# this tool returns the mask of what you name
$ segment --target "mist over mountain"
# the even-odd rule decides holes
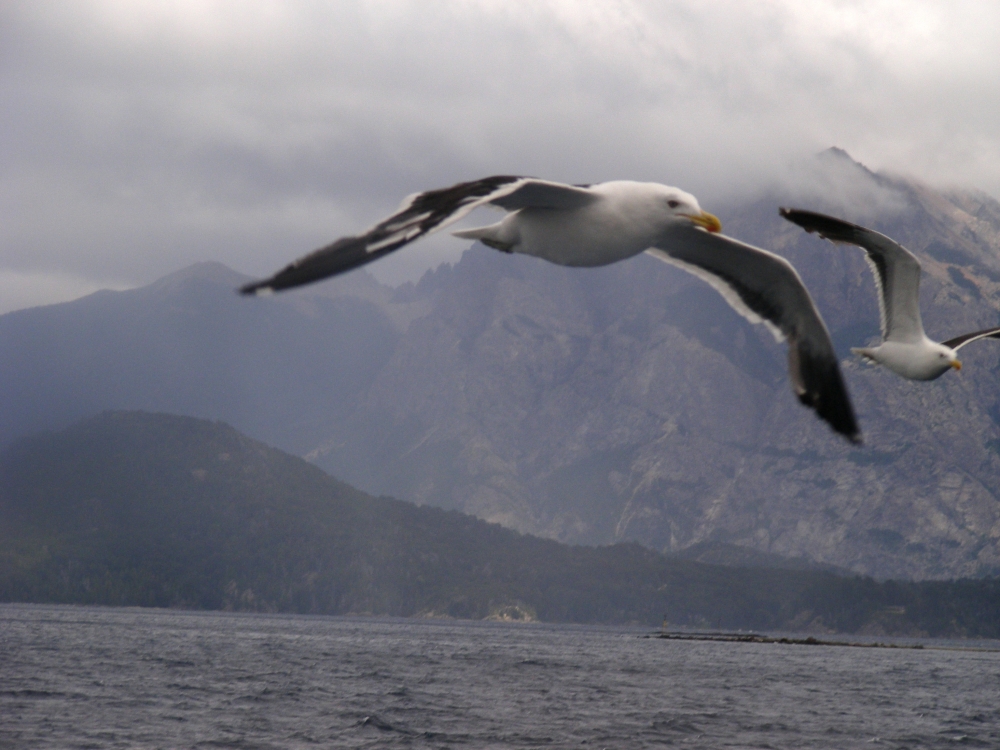
[[[715,210],[729,235],[775,250],[795,264],[831,329],[866,440],[863,448],[850,447],[796,402],[785,376],[785,350],[762,328],[746,324],[708,285],[647,255],[600,269],[570,269],[474,246],[456,263],[394,290],[378,285],[364,270],[300,291],[262,299],[240,299],[232,291],[245,278],[216,264],[202,264],[130,292],[103,292],[74,302],[0,316],[0,400],[0,440],[58,427],[108,408],[147,409],[224,420],[251,436],[297,454],[365,491],[455,509],[517,529],[569,542],[595,543],[634,540],[657,550],[676,551],[698,544],[735,545],[762,553],[809,560],[883,577],[946,577],[1000,572],[1000,347],[985,341],[962,349],[963,370],[929,383],[910,382],[852,359],[848,349],[879,336],[875,288],[859,248],[832,246],[779,219],[779,204],[830,212],[887,233],[916,253],[925,267],[921,296],[925,328],[937,340],[996,324],[1000,316],[1000,203],[975,192],[933,190],[903,177],[872,173],[841,152],[829,151],[802,173],[745,203]]]

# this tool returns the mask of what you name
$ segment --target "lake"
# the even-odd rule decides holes
[[[647,639],[648,629],[350,617],[326,617],[10,604],[0,606],[0,748],[641,748],[911,748],[1000,747],[1000,655],[997,643],[926,642],[923,650]]]

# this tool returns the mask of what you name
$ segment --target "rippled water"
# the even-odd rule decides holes
[[[773,644],[679,642],[642,638],[639,630],[539,625],[203,613],[131,609],[0,605],[0,748],[211,748],[388,747],[439,748],[547,747],[640,748],[676,745],[693,748],[868,748],[1000,747],[1000,653],[987,651],[866,649]]]

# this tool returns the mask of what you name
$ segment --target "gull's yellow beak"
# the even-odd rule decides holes
[[[703,210],[700,214],[694,215],[690,214],[686,215],[694,224],[709,232],[720,232],[722,227],[720,220],[714,215]]]
[[[959,371],[961,370],[962,366],[961,362],[959,360],[955,359],[950,362],[950,366],[956,370]]]

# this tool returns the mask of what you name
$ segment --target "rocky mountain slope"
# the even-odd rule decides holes
[[[764,331],[746,324],[701,282],[645,257],[604,269],[565,269],[473,248],[453,270],[441,272],[435,307],[412,325],[352,416],[312,455],[330,471],[378,491],[456,507],[518,528],[574,541],[635,539],[659,549],[677,550],[702,541],[724,542],[883,575],[925,577],[997,571],[1000,511],[999,350],[991,341],[962,350],[967,369],[932,383],[911,383],[851,359],[849,348],[879,334],[874,282],[859,250],[818,241],[777,217],[777,206],[797,203],[791,195],[776,193],[722,213],[727,232],[785,254],[799,269],[825,315],[839,349],[866,437],[863,449],[848,447],[794,401],[784,376],[784,352]],[[866,222],[908,243],[926,264],[923,296],[927,331],[942,338],[997,323],[1000,205],[984,196],[964,193],[941,194],[907,180],[873,174],[840,154],[830,152],[818,165],[838,200],[810,198],[805,206]]]
[[[0,419],[4,439],[111,407],[156,409],[227,420],[248,434],[297,453],[366,491],[462,510],[513,528],[571,542],[638,541],[657,550],[676,551],[701,543],[728,544],[888,577],[948,577],[1000,572],[1000,347],[985,341],[962,350],[965,369],[930,383],[913,383],[854,361],[848,350],[879,334],[874,286],[860,250],[824,243],[778,217],[779,204],[826,211],[867,224],[905,242],[925,263],[922,303],[927,332],[940,340],[1000,320],[1000,203],[967,191],[936,191],[902,177],[874,173],[832,150],[802,174],[746,203],[715,209],[728,234],[780,252],[797,266],[832,331],[865,436],[864,447],[850,447],[795,401],[785,377],[785,351],[761,328],[747,325],[705,284],[646,255],[603,269],[567,269],[474,246],[455,264],[393,291],[379,286],[363,271],[301,291],[253,301],[234,296],[238,275],[210,265],[189,270],[150,287],[0,316],[0,345],[7,356],[0,372],[0,397],[13,408]]]

